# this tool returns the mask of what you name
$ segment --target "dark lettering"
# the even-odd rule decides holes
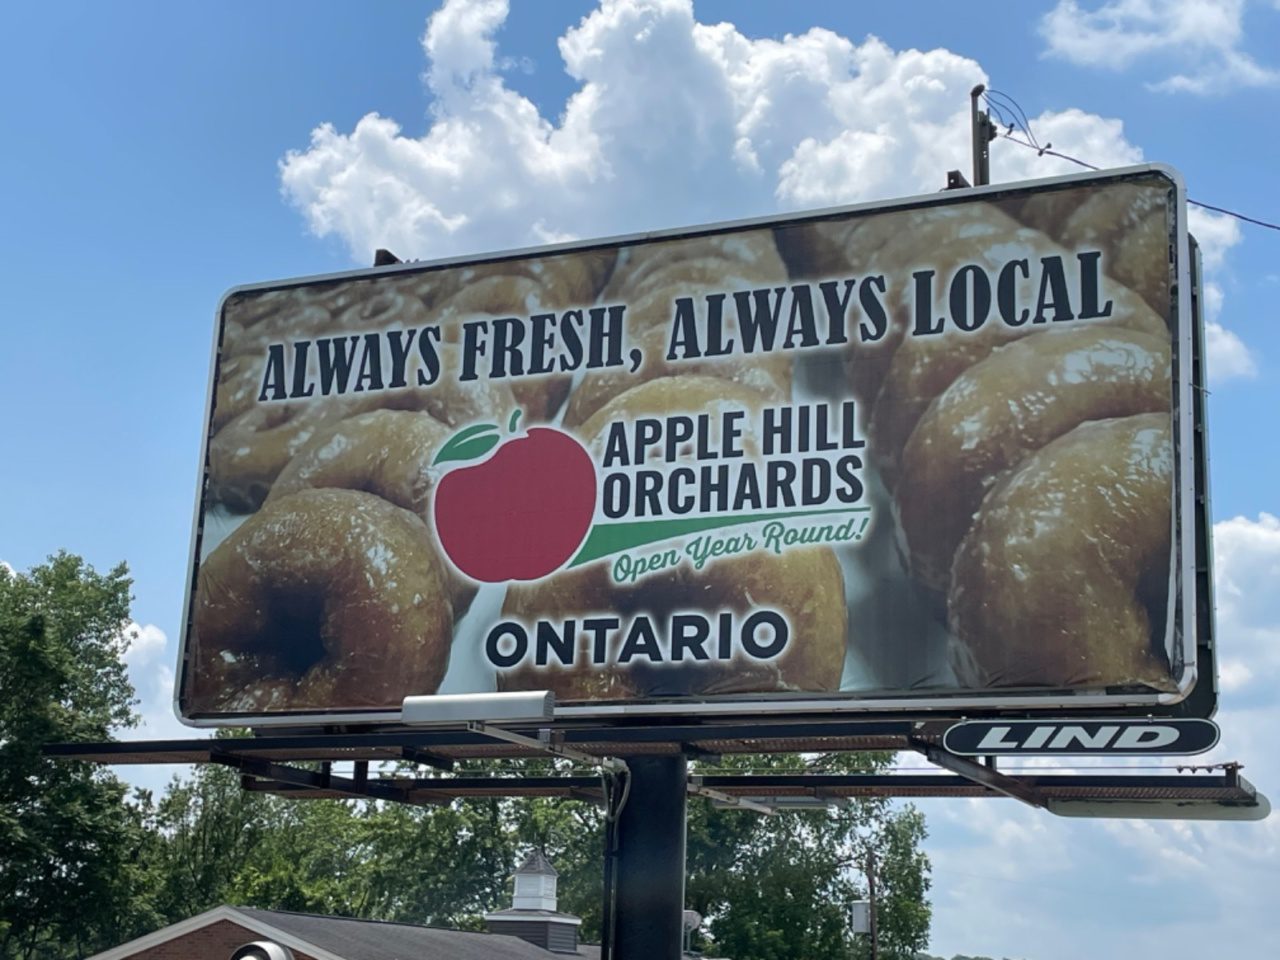
[[[779,613],[769,610],[759,610],[747,617],[741,628],[741,646],[747,654],[757,659],[770,659],[779,655],[789,642],[789,632],[787,622]],[[757,637],[761,630],[767,630],[772,635],[763,642]]]
[[[258,401],[263,402],[270,400],[284,400],[288,396],[285,386],[286,377],[285,373],[284,350],[283,344],[273,344],[268,347],[267,362]]]
[[[696,660],[704,661],[709,659],[709,655],[705,649],[705,644],[710,634],[710,624],[704,616],[693,614],[676,614],[672,616],[671,627],[672,636],[671,647],[671,661],[684,661],[686,651]]]
[[[1000,272],[997,284],[998,309],[1005,324],[1015,327],[1025,324],[1031,314],[1027,308],[1017,311],[1017,273],[1021,272],[1023,279],[1029,279],[1030,275],[1028,260],[1020,259],[1007,262]]]
[[[887,289],[885,279],[881,274],[864,278],[859,289],[859,303],[866,318],[859,328],[861,342],[876,342],[883,338],[888,328],[888,315],[882,299]]]
[[[1100,266],[1101,252],[1086,252],[1077,254],[1081,273],[1081,307],[1079,319],[1088,320],[1110,317],[1114,303],[1109,298],[1100,309],[1098,304],[1100,293]]]
[[[498,624],[487,634],[485,647],[487,659],[495,666],[501,668],[511,668],[525,658],[528,646],[528,638],[525,629],[518,623],[506,621]],[[501,641],[508,636],[513,644],[509,653],[503,653]]]

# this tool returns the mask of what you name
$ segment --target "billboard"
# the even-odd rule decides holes
[[[178,695],[179,713],[192,723],[393,720],[407,695],[551,689],[564,715],[1146,707],[1180,701],[1195,683],[1194,566],[1191,476],[1190,315],[1184,191],[1172,170],[1147,167],[486,257],[236,288],[220,306]]]

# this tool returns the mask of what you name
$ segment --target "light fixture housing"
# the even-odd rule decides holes
[[[407,697],[402,703],[401,722],[407,725],[464,725],[469,722],[484,722],[488,723],[549,721],[554,718],[555,698],[551,691],[520,691],[465,694],[450,694]]]

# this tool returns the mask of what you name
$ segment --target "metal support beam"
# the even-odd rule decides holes
[[[367,781],[363,783],[324,771],[307,770],[283,764],[225,753],[213,750],[210,761],[239,770],[243,775],[279,784],[285,784],[310,790],[341,794],[358,799],[380,799],[394,802],[415,803],[403,788],[383,780]]]
[[[687,788],[687,792],[691,795],[699,796],[716,801],[719,806],[749,810],[766,815],[772,815],[778,811],[775,807],[748,799],[733,796],[716,789],[704,785],[702,777],[696,775],[689,778]]]
[[[540,730],[537,739],[480,721],[472,721],[467,724],[468,731],[481,734],[495,739],[541,751],[556,756],[615,771],[621,769],[623,762],[613,758],[595,756],[565,745],[553,739],[550,729]]]
[[[404,760],[444,771],[453,771],[455,764],[452,759],[437,756],[417,747],[407,746],[401,748],[401,755]]]
[[[687,768],[684,756],[633,756],[626,759],[628,775],[627,800],[616,813],[616,857],[613,866],[616,887],[611,928],[612,948],[609,960],[679,960],[682,954],[687,780]]]
[[[1004,775],[995,769],[951,753],[936,745],[912,739],[911,747],[924,754],[931,763],[994,791],[1032,806],[1042,808],[1046,806],[1045,800],[1036,789],[1017,779]]]

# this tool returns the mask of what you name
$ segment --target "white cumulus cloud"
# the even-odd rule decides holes
[[[1250,379],[1257,376],[1258,368],[1253,353],[1239,336],[1211,319],[1205,323],[1205,341],[1206,365],[1210,384],[1215,385],[1225,380],[1236,378]],[[1220,301],[1220,291],[1215,287],[1208,287],[1205,293],[1217,293]]]
[[[130,682],[135,691],[139,724],[125,731],[116,731],[119,737],[130,740],[186,739],[208,735],[205,731],[192,730],[177,720],[173,704],[175,676],[173,667],[177,654],[164,629],[152,624],[141,624],[134,621],[126,624],[123,631],[127,644],[123,655]],[[189,775],[191,769],[182,765],[158,764],[118,767],[116,772],[129,782],[159,795],[174,774]]]
[[[1231,379],[1247,379],[1257,377],[1259,363],[1252,350],[1240,337],[1221,323],[1220,318],[1225,297],[1220,277],[1224,271],[1228,252],[1242,241],[1239,220],[1191,205],[1188,216],[1189,229],[1199,243],[1205,277],[1202,285],[1207,369],[1210,383],[1215,386]]]
[[[1216,598],[1218,610],[1219,633],[1223,636],[1224,654],[1238,660],[1248,667],[1251,682],[1271,692],[1280,681],[1280,597],[1274,587],[1280,580],[1280,518],[1264,511],[1255,519],[1238,516],[1216,523],[1214,529]]]
[[[558,116],[551,116],[507,84],[494,36],[507,14],[506,0],[449,0],[428,22],[423,42],[430,107],[426,132],[411,137],[392,119],[369,113],[347,133],[326,124],[314,129],[309,147],[291,152],[280,162],[283,191],[317,235],[341,238],[361,264],[379,245],[417,259],[771,213],[777,211],[932,192],[942,186],[947,169],[969,167],[968,91],[987,77],[978,62],[947,50],[895,50],[873,36],[859,43],[820,27],[779,39],[747,37],[731,23],[698,23],[689,0],[605,0],[559,39],[559,54],[577,86]],[[1041,138],[1100,165],[1122,165],[1142,159],[1118,121],[1066,108],[1033,119]],[[1006,143],[996,145],[993,167],[997,180],[1044,177],[1075,168]]]
[[[1041,20],[1040,31],[1047,45],[1046,53],[1079,65],[1115,70],[1126,69],[1141,60],[1156,59],[1175,64],[1175,72],[1149,86],[1160,91],[1211,94],[1242,87],[1262,87],[1280,84],[1280,71],[1258,63],[1241,48],[1245,36],[1244,19],[1246,4],[1243,0],[1111,0],[1089,11],[1074,0],[1062,0]]]
[[[141,624],[131,621],[123,630],[126,641],[124,656],[126,664],[131,667],[148,663],[164,652],[167,642],[167,636],[161,628],[153,624]]]
[[[1213,212],[1200,207],[1190,206],[1188,214],[1188,229],[1195,237],[1200,246],[1202,261],[1206,270],[1217,270],[1223,266],[1227,253],[1242,240],[1239,221],[1234,217]]]

